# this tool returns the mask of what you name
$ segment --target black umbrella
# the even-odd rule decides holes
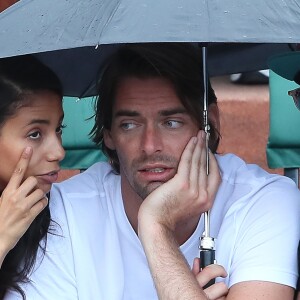
[[[96,94],[96,80],[99,76],[99,74],[109,55],[113,53],[118,48],[119,44],[113,44],[109,45],[103,45],[96,47],[85,47],[39,53],[35,54],[38,58],[46,64],[57,73],[63,83],[65,95],[69,96],[84,97],[91,96]],[[226,43],[214,44],[212,43],[207,45],[208,51],[208,71],[210,76],[217,76],[227,74],[254,71],[268,68],[267,64],[267,60],[270,55],[277,54],[283,52],[289,51],[295,46],[292,44],[252,44]],[[201,50],[198,54],[201,55]]]
[[[210,76],[257,70],[267,68],[266,58],[273,54],[290,50],[289,45],[300,41],[299,26],[300,7],[296,0],[283,1],[279,0],[253,0],[249,1],[219,0],[76,0],[54,0],[50,1],[36,0],[21,0],[0,14],[0,57],[3,57],[34,53],[57,73],[63,83],[65,94],[71,96],[83,97],[95,94],[95,79],[107,57],[120,43],[145,42],[203,42],[208,43],[208,67]]]

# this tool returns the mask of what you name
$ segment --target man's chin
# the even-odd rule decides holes
[[[156,189],[161,186],[164,182],[160,182],[156,181],[158,182],[152,182],[148,184],[146,188],[145,188],[143,192],[143,196],[142,198],[144,199],[149,195]]]

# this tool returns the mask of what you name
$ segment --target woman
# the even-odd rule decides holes
[[[0,60],[0,196],[0,266],[0,298],[2,299],[8,289],[17,290],[25,299],[25,295],[18,283],[27,281],[29,273],[32,269],[36,260],[38,247],[45,249],[47,233],[52,229],[47,195],[50,190],[52,183],[56,181],[59,170],[59,161],[63,159],[64,153],[61,141],[63,113],[62,104],[62,90],[60,82],[54,73],[32,56],[21,56]]]

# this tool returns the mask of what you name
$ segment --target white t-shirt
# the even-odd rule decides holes
[[[32,283],[23,285],[28,300],[78,299],[83,300],[158,299],[141,244],[126,216],[121,195],[120,176],[114,174],[108,163],[98,163],[91,167],[87,171],[53,187],[50,202],[51,216],[60,226],[56,226],[56,235],[48,235],[47,252],[42,262],[36,266],[36,270],[31,277]],[[257,166],[246,164],[236,156],[230,154],[217,157],[222,175],[222,181],[211,212],[211,236],[217,237],[216,248],[217,262],[225,267],[229,275],[225,280],[229,287],[238,282],[252,280],[270,281],[295,287],[297,278],[297,248],[300,235],[300,192],[292,181],[286,177],[269,174]],[[199,239],[204,229],[202,216],[197,228],[181,249],[191,266],[194,257],[199,256]],[[18,299],[19,295],[12,292],[6,295],[5,299]]]

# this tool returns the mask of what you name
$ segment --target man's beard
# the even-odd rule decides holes
[[[146,199],[149,194],[164,183],[165,182],[154,182],[149,185],[145,186],[140,185],[140,184],[135,181],[134,183],[133,181],[133,188],[138,195],[144,200]]]
[[[147,156],[141,157],[133,161],[132,165],[132,169],[136,172],[141,169],[141,166],[144,166],[148,164],[160,163],[169,167],[174,168],[176,171],[178,167],[178,160],[175,158],[171,156],[159,154],[155,154],[157,155]],[[143,185],[141,184],[134,178],[132,186],[134,190],[143,200],[152,192],[157,188],[163,184],[165,182],[156,181],[158,182],[151,182],[151,183],[147,185]]]

